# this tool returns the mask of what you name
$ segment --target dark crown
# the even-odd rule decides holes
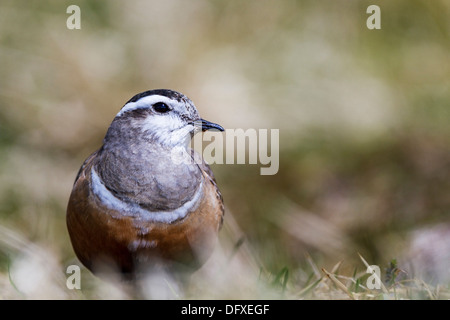
[[[132,97],[127,103],[134,102],[138,101],[139,100],[144,97],[154,95],[159,95],[168,97],[168,98],[176,100],[180,102],[184,96],[184,95],[176,91],[175,91],[168,89],[153,89],[155,90],[150,90],[139,93]]]

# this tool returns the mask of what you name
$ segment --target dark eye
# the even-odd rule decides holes
[[[169,111],[170,111],[170,109],[168,105],[162,102],[158,102],[153,105],[153,109],[157,112],[161,113],[165,113]]]

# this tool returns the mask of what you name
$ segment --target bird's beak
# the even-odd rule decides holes
[[[218,124],[214,123],[211,122],[204,119],[201,119],[202,131],[213,130],[224,131],[224,128]]]
[[[202,132],[209,130],[225,131],[223,130],[225,129],[221,126],[215,123],[213,123],[204,119],[200,119],[190,123],[197,127],[200,127]]]

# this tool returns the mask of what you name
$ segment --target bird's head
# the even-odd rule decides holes
[[[131,135],[137,137],[143,137],[148,140],[166,147],[175,147],[189,142],[192,135],[199,131],[214,130],[223,131],[224,129],[219,125],[200,118],[197,109],[191,100],[183,94],[172,90],[164,89],[156,89],[143,92],[136,95],[127,102],[117,114],[112,123],[105,138],[105,142],[119,135]]]

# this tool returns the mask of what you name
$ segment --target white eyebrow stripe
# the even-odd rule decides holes
[[[174,100],[165,96],[159,95],[150,95],[152,96],[147,96],[142,98],[135,102],[130,102],[124,105],[121,110],[117,113],[116,117],[120,117],[121,116],[126,112],[142,108],[147,108],[157,102],[163,102],[169,105],[174,102]]]

